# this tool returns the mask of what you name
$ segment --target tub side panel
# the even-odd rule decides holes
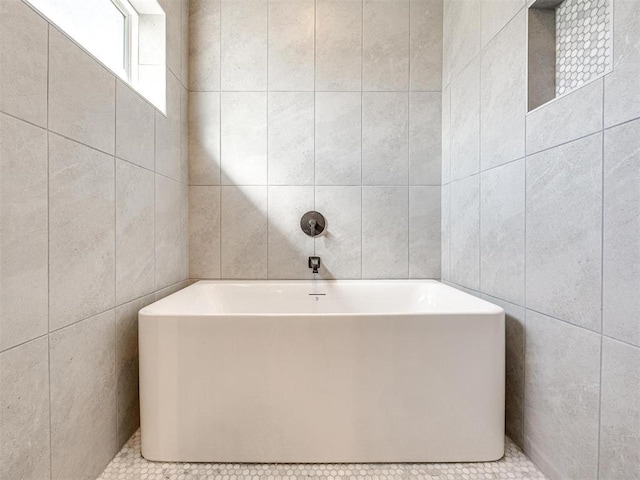
[[[143,455],[150,460],[176,461],[255,462],[404,462],[487,461],[502,457],[504,449],[504,316],[495,314],[482,316],[346,317],[165,317],[140,319],[141,394]]]

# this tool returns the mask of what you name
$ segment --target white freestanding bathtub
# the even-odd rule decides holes
[[[200,281],[139,311],[141,428],[143,457],[156,461],[294,463],[494,461],[504,454],[504,311],[496,306],[435,281]]]

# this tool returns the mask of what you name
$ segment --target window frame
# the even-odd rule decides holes
[[[123,43],[124,47],[123,57],[124,77],[130,84],[136,82],[138,78],[138,53],[139,29],[139,14],[128,0],[111,0],[111,2],[120,12],[124,18]]]

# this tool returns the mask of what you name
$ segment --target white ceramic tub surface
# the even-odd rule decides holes
[[[149,460],[199,462],[413,462],[490,461],[502,457],[504,449],[504,314],[503,309],[435,281],[242,281],[200,281],[139,311],[141,424],[143,455]]]

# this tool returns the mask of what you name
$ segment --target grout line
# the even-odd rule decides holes
[[[115,156],[116,152],[117,138],[117,100],[118,80],[114,78],[114,143],[113,148],[114,152],[113,159],[113,177],[114,207],[113,218],[114,222],[113,227],[114,263],[113,267],[114,275],[114,303],[117,303],[118,272],[117,233],[118,219],[117,204],[118,200],[117,189],[117,160]],[[117,395],[118,389],[117,360],[118,356],[117,339],[117,327],[116,323],[115,306],[114,308],[113,326],[114,334],[114,393],[113,391],[116,418],[115,431],[115,453],[119,450],[118,440],[119,438],[119,423],[118,421],[120,408]],[[155,134],[154,136],[154,145],[155,143]]]
[[[155,143],[156,131],[155,125],[156,121],[154,116],[154,171],[144,166],[138,164],[126,159],[119,157],[115,154],[106,152],[67,136],[61,134],[57,132],[43,128],[29,122],[24,122],[45,130],[50,134],[53,134],[67,140],[83,146],[101,154],[109,156],[128,163],[133,166],[143,169],[149,172],[154,173],[167,179],[185,185],[189,185],[179,180],[155,171]],[[23,120],[10,114],[9,116],[17,120],[21,121]]]
[[[266,0],[267,7],[266,16],[267,27],[266,32],[267,36],[266,41],[266,93],[267,97],[266,128],[266,166],[267,170],[266,181],[266,261],[266,280],[270,279],[270,267],[269,242],[270,238],[269,231],[270,221],[269,194],[270,193],[269,182],[269,118],[268,120],[270,91],[269,90],[269,46],[270,37],[269,33],[270,25],[270,6],[271,0]]]
[[[267,184],[193,184],[187,186],[194,187],[238,187],[261,186],[267,186]],[[314,185],[320,187],[356,187],[361,186],[360,184],[324,184],[323,183]],[[272,187],[306,187],[315,186],[312,184],[306,184],[302,185],[298,184],[271,184]],[[363,185],[369,187],[397,187],[408,186],[405,184],[371,184],[367,185]],[[411,187],[440,187],[445,185],[424,184],[412,184]],[[159,175],[175,182],[176,180],[160,174]],[[493,168],[499,168],[499,166]],[[466,179],[466,177],[460,180]],[[119,159],[125,161],[127,160]],[[136,164],[131,164],[136,166]],[[503,164],[502,166],[507,164]],[[477,173],[473,175],[479,174]]]
[[[408,1],[409,15],[407,19],[408,25],[408,52],[407,89],[407,176],[407,211],[406,215],[407,221],[407,264],[406,275],[409,279],[411,275],[411,241],[410,237],[411,233],[411,218],[410,214],[411,204],[410,191],[411,177],[410,175],[411,163],[411,91],[411,9],[412,1]]]
[[[218,103],[218,137],[219,147],[218,176],[218,183],[222,184],[222,163],[223,159],[222,148],[222,72],[223,68],[221,55],[222,49],[222,39],[223,1],[218,0],[219,8],[218,45],[219,70],[218,75],[219,79]],[[222,278],[223,262],[223,192],[222,185],[218,185],[218,237],[219,241],[218,250],[218,278]]]
[[[364,98],[364,14],[364,0],[361,0],[361,54],[360,52],[361,68],[360,107],[361,118],[360,119],[360,192],[360,214],[360,279],[364,278],[363,266],[364,228],[364,206],[363,163],[363,120]]]
[[[304,92],[331,93],[358,93],[362,92],[369,93],[405,93],[409,91],[411,93],[441,93],[441,90],[419,90],[397,89],[359,90],[322,90],[300,89],[295,90],[289,89],[284,90],[276,89],[269,89],[270,92],[277,93],[300,93]],[[268,91],[265,89],[257,90],[256,89],[238,90],[229,90],[216,89],[212,90],[188,90],[193,93],[264,93]]]
[[[527,169],[528,159],[526,155],[527,121],[526,113],[525,112],[524,133],[525,152],[524,163],[524,177],[523,181],[524,185],[523,191],[524,199],[524,207],[523,211],[524,217],[524,235],[523,244],[524,252],[523,259],[524,263],[523,268],[523,303],[527,305],[527,249]],[[524,449],[526,433],[525,433],[526,375],[527,343],[527,311],[525,306],[525,310],[523,330],[522,348],[523,348],[522,382],[521,425],[522,438],[521,440],[523,449]],[[529,22],[526,20],[525,34],[527,38],[526,42],[527,50],[529,45],[528,38],[528,29]],[[526,72],[526,77],[528,80],[528,50],[527,53],[527,59],[525,68]],[[527,104],[525,110],[529,109]]]
[[[478,55],[479,63],[479,77],[478,81],[479,87],[478,118],[478,205],[478,279],[478,290],[482,293],[482,238],[481,234],[482,230],[482,210],[481,206],[482,188],[482,109],[482,62],[483,58],[482,45],[482,32],[480,32],[480,42],[481,50]],[[480,2],[480,18],[482,18],[482,8],[483,2]],[[511,19],[502,26],[503,30],[511,21]],[[476,56],[473,57],[475,61]]]
[[[313,26],[314,44],[313,48],[314,52],[313,73],[314,92],[313,93],[313,209],[317,212],[316,195],[316,120],[316,82],[317,60],[317,0],[314,0],[314,15]],[[313,255],[317,256],[316,246],[317,242],[317,238],[312,238],[313,242]],[[315,279],[315,275],[311,276]]]
[[[48,378],[48,399],[49,429],[49,479],[51,479],[53,474],[52,433],[51,380],[51,339],[50,335],[51,331],[51,284],[50,280],[51,276],[51,252],[51,234],[50,219],[51,213],[50,186],[51,180],[50,176],[49,121],[49,100],[50,96],[49,92],[50,78],[50,34],[50,26],[47,22],[47,68],[46,119],[46,127],[45,131],[47,144],[46,146],[47,150],[46,154],[47,162],[47,334],[47,356]]]
[[[604,315],[604,258],[605,236],[604,228],[605,218],[605,152],[605,133],[604,135],[605,100],[606,90],[603,85],[602,94],[602,123],[603,129],[601,135],[601,213],[600,217],[601,221],[601,251],[600,266],[601,270],[600,275],[600,349],[599,382],[598,422],[598,433],[596,479],[600,479],[601,431],[602,391],[603,359]]]
[[[451,284],[466,290],[471,291],[480,295],[486,295],[527,310],[544,316],[549,318],[580,329],[595,335],[601,335],[602,337],[617,341],[628,346],[638,349],[640,349],[640,345],[636,345],[609,335],[607,335],[580,325],[578,325],[554,316],[548,313],[543,312],[527,306],[518,304],[508,300],[503,299],[494,295],[486,294],[474,289],[449,280],[446,281]]]

